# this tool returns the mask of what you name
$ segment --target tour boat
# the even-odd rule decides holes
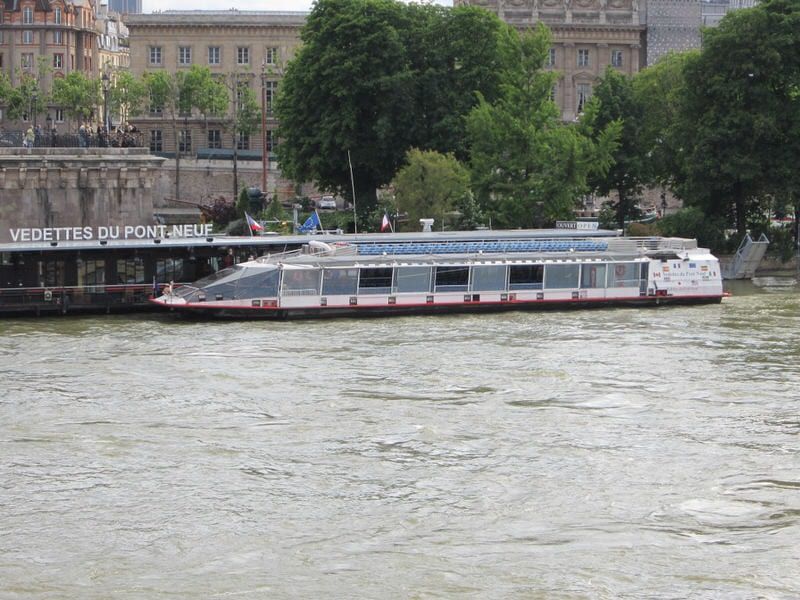
[[[724,295],[719,260],[706,249],[698,248],[695,240],[677,238],[589,238],[504,240],[442,244],[423,242],[407,244],[390,243],[361,246],[345,243],[332,244],[314,240],[294,251],[265,256],[227,268],[189,285],[169,286],[152,302],[177,311],[217,317],[248,318],[297,318],[468,312],[618,305],[656,305],[682,303],[719,303]]]

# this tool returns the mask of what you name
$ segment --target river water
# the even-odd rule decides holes
[[[773,598],[800,596],[800,287],[792,278],[738,285],[722,305],[305,322],[182,322],[163,316],[0,320],[0,598]]]

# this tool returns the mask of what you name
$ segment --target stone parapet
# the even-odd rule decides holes
[[[155,186],[164,159],[149,154],[146,149],[96,148],[45,148],[23,149],[0,148],[0,224],[0,242],[14,241],[11,231],[22,228],[67,227],[94,227],[112,225],[146,225],[154,223],[153,215]]]

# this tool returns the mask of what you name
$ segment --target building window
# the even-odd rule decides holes
[[[152,47],[152,45],[149,49],[149,65],[162,65],[162,47]]]
[[[192,61],[192,48],[183,46],[179,47],[178,58],[178,64],[184,66],[191,65]]]
[[[278,81],[265,81],[265,108],[267,112],[271,113],[273,110],[273,104],[276,97],[277,91]]]
[[[60,108],[57,108],[54,110],[55,114],[55,121],[58,122],[64,122],[64,110]]]
[[[249,47],[237,47],[237,65],[249,65],[250,63],[249,51]]]
[[[149,147],[151,152],[163,152],[163,145],[162,130],[150,130],[150,142]]]
[[[33,24],[34,20],[33,17],[33,8],[30,6],[25,6],[23,9],[23,24]]]
[[[275,65],[277,61],[278,48],[274,47],[266,48],[265,59],[265,65]]]
[[[556,58],[556,52],[555,48],[550,48],[548,52],[548,56],[546,62],[546,67],[553,67],[555,66]]]
[[[586,104],[591,96],[591,84],[585,83],[578,83],[577,86],[577,110],[579,113],[583,111]]]
[[[220,47],[208,47],[208,65],[219,65],[221,56]]]
[[[613,67],[619,68],[623,66],[623,54],[622,50],[611,50],[611,63]]]
[[[61,30],[55,30],[53,33],[53,40],[55,45],[63,45],[63,33],[65,33]]]
[[[178,144],[178,148],[179,152],[183,152],[190,153],[192,149],[192,139],[191,130],[184,129],[179,131]]]
[[[578,49],[577,60],[577,67],[589,67],[589,49]]]
[[[266,146],[267,152],[273,152],[276,146],[275,139],[274,130],[266,130]]]
[[[208,148],[213,149],[218,149],[222,148],[222,144],[221,131],[217,129],[213,129],[208,131]]]
[[[33,68],[33,53],[21,53],[21,67],[24,69],[29,70]]]
[[[53,57],[53,67],[56,69],[62,69],[63,67],[63,54],[54,54]]]
[[[139,257],[124,259],[117,259],[116,263],[118,284],[136,284],[145,282],[144,267],[144,259]]]
[[[250,150],[250,145],[249,134],[239,132],[237,140],[237,150]]]
[[[23,30],[22,35],[22,40],[23,44],[33,44],[33,31],[31,30]]]
[[[151,97],[150,108],[149,106],[149,111],[152,116],[159,116],[162,114],[163,110],[163,106],[154,103]]]
[[[54,9],[54,23],[60,25],[62,22],[62,8],[58,7]]]

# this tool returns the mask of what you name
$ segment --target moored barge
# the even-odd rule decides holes
[[[694,240],[675,238],[587,238],[576,239],[539,239],[516,243],[475,243],[443,247],[428,243],[361,247],[353,244],[312,241],[297,250],[266,256],[224,269],[189,286],[168,286],[165,293],[152,301],[157,305],[190,314],[231,318],[297,318],[466,312],[619,305],[654,305],[684,303],[719,303],[724,296],[719,261],[707,249],[699,248]]]

